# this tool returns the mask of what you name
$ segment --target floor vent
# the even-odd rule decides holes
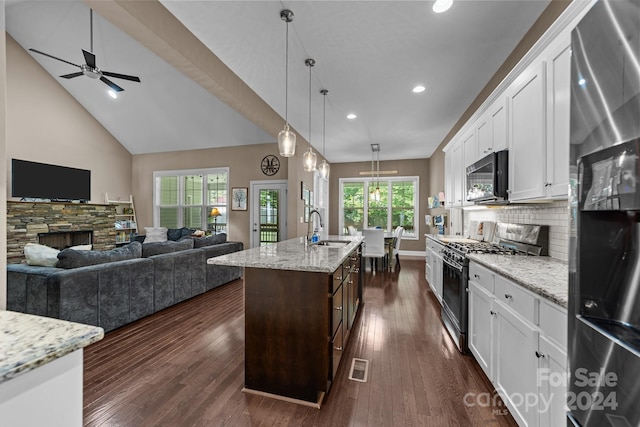
[[[367,381],[368,373],[369,361],[364,359],[353,358],[350,372],[349,379],[354,381],[365,382]]]

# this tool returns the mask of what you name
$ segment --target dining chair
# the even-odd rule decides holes
[[[402,226],[398,226],[395,230],[393,253],[395,254],[396,261],[395,266],[397,266],[397,268],[400,268],[399,253],[400,243],[404,232],[404,228]]]
[[[351,226],[348,226],[348,231],[350,236],[356,236],[357,234],[357,229],[353,226],[349,225]]]
[[[377,268],[377,260],[382,259],[384,267],[385,263],[385,258],[387,254],[384,243],[384,231],[380,229],[363,229],[362,234],[365,238],[365,242],[363,254],[363,257],[371,259],[372,270],[375,274],[376,268],[374,268],[374,260],[375,258]]]

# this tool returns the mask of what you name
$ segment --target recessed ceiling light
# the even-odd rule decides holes
[[[580,77],[578,81],[578,85],[582,87],[585,87],[587,82],[585,81],[587,80],[582,77]]]
[[[427,88],[423,85],[416,85],[412,90],[412,92],[416,93],[420,93],[425,91],[426,89]]]
[[[435,13],[442,13],[450,9],[453,3],[453,0],[436,0],[432,8]]]
[[[348,117],[346,118],[352,120],[357,118],[357,115],[353,113],[349,113],[346,117]]]
[[[108,92],[109,96],[113,98],[113,99],[117,99],[117,93],[113,90],[112,89],[108,90]]]

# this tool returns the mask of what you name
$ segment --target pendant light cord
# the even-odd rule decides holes
[[[286,25],[286,46],[285,63],[286,61],[285,68],[285,123],[288,124],[288,54],[289,44],[288,37],[289,27],[289,23],[287,20]]]
[[[310,62],[308,63],[309,69],[309,139],[308,141],[311,146],[311,121],[312,123],[311,114],[311,105],[312,107],[311,97],[312,91],[311,93],[312,79],[311,70],[314,64],[313,60],[307,60]]]
[[[93,49],[93,17],[92,10],[90,7],[90,49],[92,53],[94,52]]]
[[[325,139],[326,119],[326,91],[322,91],[323,93],[323,158],[325,158],[324,162],[326,162],[325,153]]]

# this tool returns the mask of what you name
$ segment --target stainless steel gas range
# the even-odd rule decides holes
[[[468,263],[467,254],[472,253],[492,254],[509,256],[524,255],[547,255],[548,245],[548,226],[513,224],[497,223],[494,237],[491,242],[451,242],[446,245],[443,252],[443,301],[441,317],[444,324],[459,350],[464,353],[468,352],[467,341],[467,303]]]

